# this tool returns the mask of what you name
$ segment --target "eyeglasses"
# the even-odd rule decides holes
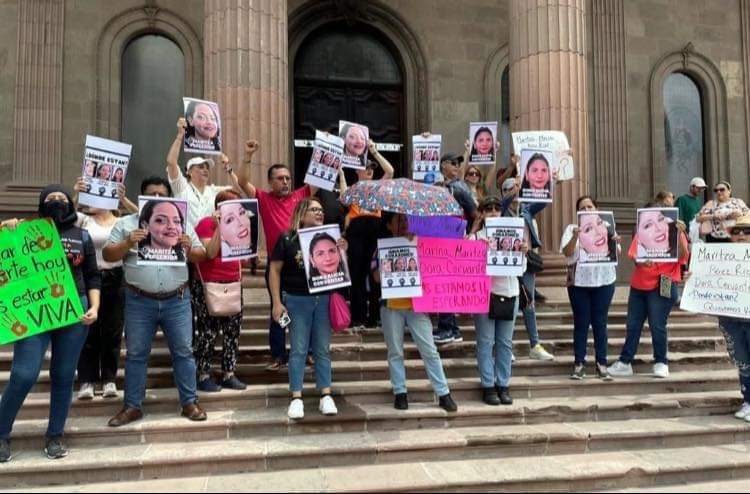
[[[308,212],[315,214],[322,213],[324,212],[323,208],[317,207],[311,207],[307,209],[307,213]]]
[[[731,234],[734,235],[750,235],[750,227],[746,227],[748,228],[740,228],[732,229]]]
[[[492,204],[494,205],[485,206],[482,210],[484,212],[502,212],[501,206]]]
[[[716,193],[725,192],[729,189],[721,187],[723,188],[715,188],[713,191]]]

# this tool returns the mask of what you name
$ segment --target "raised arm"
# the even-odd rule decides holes
[[[394,174],[394,169],[387,159],[385,158],[378,152],[376,143],[371,139],[368,142],[370,154],[381,167],[383,169],[384,173],[383,179],[389,179],[393,178]]]
[[[498,153],[501,151],[500,142],[496,140],[495,147],[495,165],[485,174],[484,179],[484,185],[488,193],[492,188],[492,183],[493,179],[496,183],[496,179],[495,179],[499,165]]]
[[[187,125],[186,120],[182,117],[180,117],[177,122],[177,133],[167,155],[167,170],[169,181],[175,181],[181,176],[178,161],[180,150],[182,146]]]
[[[343,167],[339,169],[339,187],[340,189],[339,200],[342,200],[345,193],[348,188],[348,186],[345,175],[344,171]]]
[[[257,192],[256,188],[250,181],[250,168],[253,155],[257,152],[260,146],[257,140],[248,140],[245,144],[245,153],[242,164],[240,165],[237,176],[238,185],[245,194],[250,198],[256,198]]]
[[[86,184],[87,186],[85,179],[82,177],[78,177],[73,187],[73,193],[71,198],[73,203],[74,208],[77,209],[79,205],[79,193],[85,190]]]
[[[467,139],[465,142],[464,149],[463,160],[459,167],[458,174],[458,179],[463,181],[465,178],[465,174],[468,164],[471,146],[471,142]]]

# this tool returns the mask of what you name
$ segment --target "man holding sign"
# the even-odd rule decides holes
[[[15,341],[10,379],[0,399],[0,463],[11,459],[9,438],[17,415],[27,395],[36,382],[48,347],[52,345],[50,409],[44,452],[49,459],[67,457],[68,451],[62,437],[72,398],[73,383],[78,360],[88,333],[87,327],[98,319],[101,279],[98,271],[94,246],[87,232],[75,226],[77,216],[70,195],[59,186],[49,186],[40,193],[38,213],[41,220],[22,222],[7,220],[1,225],[9,229],[0,232],[0,324],[3,344]]]

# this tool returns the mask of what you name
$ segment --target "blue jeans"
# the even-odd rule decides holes
[[[187,288],[183,294],[161,301],[139,295],[126,288],[125,301],[125,334],[127,353],[125,365],[125,393],[124,403],[126,407],[141,409],[145,393],[148,364],[153,340],[157,327],[161,327],[167,341],[173,365],[174,377],[182,406],[197,402],[196,379],[196,367],[192,346],[192,319],[190,292]]]
[[[291,393],[303,391],[304,374],[308,352],[311,348],[314,360],[316,384],[318,390],[329,388],[332,382],[330,352],[330,341],[332,331],[329,318],[329,294],[324,293],[315,295],[298,295],[284,294],[284,303],[291,319],[290,335],[291,349],[289,357],[289,380]]]
[[[524,319],[524,323],[527,331],[531,347],[532,348],[536,346],[539,342],[539,337],[535,309],[535,300],[534,296],[535,292],[535,283],[536,275],[528,272],[526,272],[519,280],[525,289],[528,296],[528,304],[522,311]]]
[[[14,344],[13,360],[10,378],[0,401],[0,439],[8,440],[17,415],[31,388],[36,384],[47,348],[52,344],[52,358],[50,366],[50,374],[51,382],[49,419],[46,438],[62,437],[72,398],[74,378],[79,357],[88,335],[88,327],[79,323],[60,329],[35,335],[19,341]],[[88,307],[87,296],[80,299],[85,311]]]
[[[574,317],[574,336],[575,364],[584,364],[586,360],[589,325],[593,331],[596,357],[596,363],[607,366],[608,341],[607,322],[608,312],[615,290],[615,283],[599,287],[568,287],[568,293]]]
[[[450,392],[440,356],[435,345],[432,333],[432,323],[428,315],[415,313],[411,310],[393,310],[386,307],[381,307],[380,312],[381,322],[388,353],[389,374],[394,394],[407,393],[404,359],[404,332],[407,325],[425,366],[426,372],[435,392],[439,396],[444,396]]]
[[[629,365],[633,360],[637,352],[644,323],[648,319],[652,338],[654,359],[655,363],[668,364],[667,322],[677,296],[676,284],[672,283],[671,298],[661,297],[659,288],[647,291],[636,289],[631,287],[629,296],[626,326],[626,340],[619,360]]]
[[[719,317],[719,325],[727,344],[727,350],[732,361],[738,369],[739,375],[740,387],[743,397],[745,403],[750,403],[750,321],[746,320],[723,317]]]
[[[511,379],[511,369],[513,350],[512,341],[519,301],[517,296],[513,319],[508,321],[490,319],[487,314],[478,314],[474,315],[477,343],[477,361],[482,388],[491,388],[496,385],[500,387],[508,387]]]

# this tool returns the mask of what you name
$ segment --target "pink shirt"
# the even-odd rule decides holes
[[[305,198],[310,196],[310,189],[309,185],[305,185],[287,196],[283,197],[277,197],[266,191],[261,190],[257,190],[256,195],[259,207],[259,212],[261,217],[266,238],[266,250],[270,255],[279,237],[286,231],[290,229],[290,224],[295,207]]]

